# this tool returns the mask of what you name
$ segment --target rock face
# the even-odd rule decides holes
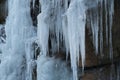
[[[113,59],[112,61],[109,57],[109,53],[107,51],[108,48],[105,47],[106,45],[104,44],[104,54],[103,56],[99,55],[97,55],[96,56],[95,51],[93,47],[92,42],[91,40],[91,44],[88,40],[90,40],[91,34],[89,34],[89,32],[86,28],[86,71],[85,75],[80,78],[83,80],[120,80],[119,76],[120,76],[119,74],[120,72],[119,68],[120,66],[116,65],[119,64],[120,56],[120,32],[119,34],[120,26],[120,18],[119,20],[120,14],[120,0],[115,0],[114,5],[115,5],[114,7],[115,13],[114,11],[113,21],[112,34],[113,50]],[[81,65],[80,66],[81,68]],[[90,70],[87,70],[88,69]]]
[[[114,22],[112,32],[113,30],[113,50],[115,55],[116,53],[115,57],[116,56],[120,58],[120,53],[119,55],[120,51],[120,32],[119,34],[120,26],[120,18],[119,20],[120,14],[120,1],[119,0],[115,0],[115,7],[114,20],[113,19]]]
[[[37,26],[37,17],[40,12],[40,9],[39,0],[32,0],[36,2],[33,3],[31,0],[31,7],[30,5],[31,9],[31,16],[33,21],[33,25],[36,26]]]
[[[86,67],[90,67],[104,64],[108,64],[109,63],[118,61],[120,58],[120,53],[119,55],[120,51],[120,37],[119,33],[120,27],[120,22],[119,24],[120,20],[119,18],[120,12],[120,8],[119,4],[120,6],[120,2],[119,0],[115,0],[114,5],[115,5],[114,8],[113,24],[112,29],[112,38],[113,52],[113,59],[110,59],[109,50],[109,44],[107,47],[105,40],[105,31],[103,34],[103,40],[104,38],[103,44],[104,42],[103,47],[103,52],[101,55],[100,53],[96,55],[95,52],[95,50],[93,46],[92,41],[91,39],[92,35],[89,30],[90,29],[86,28],[86,61],[85,65]],[[80,68],[81,66],[81,61],[80,63]],[[88,27],[90,26],[88,25],[87,25]]]
[[[5,42],[5,36],[6,38],[4,27],[3,25],[0,25],[0,44]]]
[[[7,8],[6,3],[7,5],[6,0],[0,0],[0,24],[3,24],[5,21],[5,19],[7,15]]]

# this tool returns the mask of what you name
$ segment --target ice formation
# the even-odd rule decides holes
[[[38,17],[38,33],[39,41],[42,51],[41,53],[46,55],[48,52],[48,46],[49,36],[51,40],[51,41],[56,48],[51,51],[53,51],[58,48],[59,48],[59,42],[61,34],[61,32],[62,32],[64,43],[65,41],[66,53],[66,54],[70,53],[71,63],[71,67],[73,71],[73,79],[76,80],[77,80],[77,64],[79,61],[79,57],[81,52],[82,65],[84,70],[85,56],[85,31],[86,17],[86,13],[87,9],[92,9],[91,12],[89,16],[90,16],[90,20],[91,28],[93,36],[93,43],[95,47],[96,53],[99,53],[103,54],[103,17],[103,13],[104,7],[106,12],[105,11],[106,17],[105,15],[106,23],[106,43],[109,43],[110,47],[110,55],[112,55],[112,31],[111,33],[112,24],[113,8],[114,7],[113,3],[114,0],[109,1],[107,0],[98,0],[94,2],[94,5],[91,4],[92,0],[91,2],[90,0],[88,4],[87,1],[79,0],[67,0],[62,2],[62,0],[52,0],[50,1],[46,0],[42,0],[40,1],[41,5],[41,12]],[[59,10],[59,9],[61,3],[64,5],[63,12],[61,12],[62,8]],[[50,37],[51,33],[56,39]],[[110,18],[109,20],[110,20],[108,25],[108,14]],[[110,36],[108,42],[108,35]],[[58,9],[59,11],[57,11],[56,8]],[[62,27],[62,31],[60,28]],[[57,16],[57,21],[56,19]],[[55,24],[57,23],[58,25]],[[57,2],[57,6],[56,5]],[[58,5],[59,7],[57,7]],[[95,8],[93,9],[91,8]],[[62,19],[61,17],[62,15]],[[109,32],[108,30],[109,28]],[[56,40],[56,44],[55,42]],[[62,25],[61,24],[62,22]],[[45,36],[47,37],[44,37]],[[98,49],[99,48],[101,49]]]
[[[109,45],[109,51],[111,59],[112,57],[113,52],[112,49],[113,51],[112,46],[112,25],[113,21],[114,7],[114,0],[109,0],[111,1],[107,0],[95,0],[97,1],[93,3],[97,5],[95,7],[95,5],[90,7],[90,2],[88,5],[87,3],[88,8],[89,6],[90,8],[89,16],[91,28],[93,37],[93,43],[95,47],[96,51],[96,53],[99,53],[99,50],[102,55],[103,53],[103,44],[105,40],[106,45]],[[106,37],[104,41],[103,35],[104,36],[103,32],[104,28],[106,32],[105,34],[105,38]],[[104,14],[106,15],[103,15]],[[103,23],[104,22],[106,23]],[[101,49],[98,49],[99,48]]]
[[[42,48],[42,54],[45,54],[45,56],[47,52],[48,54],[48,40],[50,37],[51,43],[51,48],[52,46],[51,50],[53,54],[54,53],[58,50],[59,52],[59,44],[62,39],[62,35],[61,37],[62,31],[62,14],[63,14],[65,10],[64,9],[64,1],[62,0],[50,0],[52,1],[48,0],[40,0],[41,8],[41,12],[38,16],[38,36],[40,45]],[[47,37],[44,37],[45,36]]]
[[[0,25],[0,44],[4,43],[5,41],[5,36],[4,25]],[[0,47],[1,47],[1,46],[0,45]]]
[[[109,46],[110,54],[111,59],[112,57],[112,21],[114,10],[114,0],[93,0],[94,1],[92,4],[92,0],[44,0],[40,0],[41,10],[37,18],[38,23],[37,26],[37,32],[34,31],[30,14],[30,0],[8,0],[8,16],[6,20],[5,28],[6,34],[6,42],[3,47],[2,45],[2,52],[0,68],[0,80],[33,80],[35,76],[37,80],[78,80],[78,67],[79,61],[81,58],[82,64],[82,70],[84,70],[85,60],[85,34],[87,14],[86,15],[87,10],[90,10],[89,15],[88,13],[90,24],[90,29],[92,33],[94,48],[95,46],[96,53],[103,53],[103,46],[104,40],[103,36],[104,26],[107,28],[105,28],[106,34],[105,33],[106,38],[106,42]],[[71,67],[73,74],[68,67],[65,62],[58,60],[60,59],[50,58],[51,54],[52,56],[60,50],[65,50],[60,48],[65,48],[66,56],[70,55]],[[105,25],[103,25],[103,17],[105,17]],[[33,1],[33,8],[35,5],[35,0],[31,0]],[[40,51],[36,53],[36,49],[40,48]],[[37,44],[37,48],[34,48],[35,44]],[[105,16],[102,14],[105,13]],[[33,71],[36,69],[36,72]]]
[[[68,37],[68,41],[67,39],[69,46],[71,61],[71,66],[73,70],[73,76],[74,78],[72,79],[77,80],[77,62],[79,62],[79,58],[80,54],[78,53],[81,53],[82,65],[84,70],[85,56],[85,27],[86,21],[85,23],[86,17],[85,13],[86,9],[85,6],[83,2],[83,0],[75,0],[71,2],[69,7],[66,13],[67,19],[67,25],[69,25],[64,27],[67,27],[67,36],[64,37]]]
[[[2,57],[0,67],[0,80],[25,80],[25,77],[24,77],[26,73],[25,72],[25,60],[24,62],[25,58],[25,40],[29,38],[33,35],[32,22],[30,15],[30,0],[9,0],[8,3],[8,15],[5,26],[6,36],[7,36],[6,39],[6,43],[2,51],[3,51],[2,53]]]
[[[59,51],[59,42],[61,34],[61,32],[65,33],[64,35],[67,48],[66,46],[66,48],[70,50],[71,62],[74,76],[74,80],[77,80],[77,63],[79,60],[79,52],[81,53],[82,63],[84,69],[85,53],[85,17],[85,6],[82,0],[76,1],[78,0],[75,0],[71,2],[69,7],[67,11],[67,6],[68,2],[67,0],[64,7],[63,5],[63,10],[61,9],[62,7],[61,7],[63,3],[62,4],[62,0],[51,0],[53,1],[45,0],[40,0],[41,6],[41,12],[38,17],[38,33],[39,41],[41,48],[41,53],[45,55],[48,53],[48,41],[50,33],[55,37],[56,37],[56,44],[54,38],[51,38],[50,37],[53,48],[54,51],[54,46],[58,48]],[[69,23],[66,23],[63,21],[62,20],[62,16],[63,18],[66,17],[68,22]],[[62,21],[65,26],[63,26],[63,30],[61,28],[62,26]],[[66,29],[65,31],[64,29],[65,27]],[[65,11],[66,9],[66,13]],[[63,12],[64,10],[64,14]],[[67,30],[67,34],[66,32]],[[67,25],[69,26],[66,26]]]
[[[54,58],[50,58],[43,55],[42,54],[39,58],[38,56],[37,65],[38,65],[37,69],[38,75],[37,76],[37,80],[73,80],[71,70],[70,72],[69,67],[68,69],[66,64],[67,63],[65,63],[60,60],[53,61],[56,60]]]

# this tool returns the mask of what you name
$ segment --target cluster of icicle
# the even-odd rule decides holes
[[[94,0],[94,3],[93,1],[83,0],[40,0],[41,6],[41,12],[38,16],[38,33],[39,43],[41,47],[41,54],[43,55],[47,55],[48,51],[48,41],[51,33],[55,36],[56,40],[54,38],[50,38],[53,45],[52,46],[52,51],[59,50],[59,43],[61,39],[61,35],[63,36],[63,40],[65,44],[66,50],[66,54],[70,53],[71,63],[71,67],[73,71],[73,80],[78,80],[77,73],[77,64],[79,61],[79,56],[81,55],[83,69],[84,69],[85,57],[85,33],[86,17],[86,13],[87,9],[94,8],[89,15],[90,19],[90,23],[93,37],[93,43],[95,47],[96,53],[98,53],[99,51],[99,47],[100,45],[100,53],[104,52],[103,51],[103,19],[104,15],[103,14],[103,10],[105,10],[105,15],[106,33],[106,41],[107,45],[109,42],[110,57],[112,57],[112,21],[114,10],[114,0]],[[99,42],[100,39],[100,44]]]
[[[98,43],[99,39],[100,39],[100,50],[102,53],[103,45],[103,13],[103,9],[105,9],[106,21],[106,41],[109,42],[110,50],[112,50],[112,18],[114,10],[114,0],[40,0],[41,9],[41,13],[38,15],[37,36],[36,34],[33,27],[30,15],[30,0],[9,0],[8,3],[8,16],[6,20],[5,28],[6,34],[6,43],[3,48],[2,57],[0,67],[0,80],[31,80],[33,79],[32,75],[37,76],[37,80],[78,80],[77,68],[79,61],[80,57],[78,56],[81,56],[82,64],[82,68],[84,71],[85,57],[85,36],[86,16],[86,12],[88,8],[92,8],[97,6],[101,10],[97,9],[93,10],[90,14],[90,20],[93,37],[93,42],[95,46],[96,50],[96,53],[98,53],[99,41]],[[67,57],[70,53],[71,64],[71,66],[73,73],[73,78],[69,77],[71,76],[70,72],[66,67],[65,63],[64,63],[60,61],[56,61],[52,58],[47,57],[47,54],[49,54],[49,39],[51,43],[51,50],[52,54],[56,53],[60,49],[61,45],[62,42],[66,50],[66,53]],[[34,37],[38,37],[38,41],[37,42],[40,48],[40,54],[36,60],[33,60],[34,55],[36,56],[32,46],[33,46],[33,42],[37,39]],[[37,64],[37,75],[33,74],[33,70],[32,68],[36,67]],[[110,51],[111,53],[111,57],[112,55],[112,51]],[[99,37],[99,31],[100,33],[100,38]],[[35,0],[32,2],[35,3]],[[91,2],[94,1],[94,4]]]
[[[63,34],[66,48],[66,53],[68,56],[68,52],[70,52],[71,64],[71,66],[73,70],[73,78],[74,80],[78,80],[77,77],[77,63],[79,60],[79,52],[81,53],[82,59],[82,64],[84,69],[85,57],[85,22],[86,18],[85,13],[86,8],[83,2],[83,0],[71,0],[69,7],[68,9],[68,0],[40,0],[41,6],[41,12],[38,16],[38,33],[39,41],[41,48],[41,54],[46,55],[47,55],[48,51],[48,41],[50,33],[52,32],[52,34],[56,36],[57,41],[53,40],[56,38],[51,38],[52,48],[54,50],[59,50],[59,43],[61,39],[61,35]]]
[[[106,43],[107,47],[108,45],[109,47],[110,58],[112,58],[113,54],[112,43],[112,26],[113,22],[114,6],[114,0],[96,0],[94,3],[98,5],[92,7],[88,13],[89,18],[88,18],[90,23],[93,37],[93,43],[95,47],[96,53],[100,53],[103,54],[103,43]],[[104,34],[103,36],[103,32],[105,32],[105,38],[106,36],[105,41],[103,38]],[[88,4],[89,7],[91,4]]]
[[[7,1],[8,7],[8,15],[6,21],[5,27],[6,37],[6,42],[3,46],[2,44],[2,52],[0,68],[0,80],[25,80],[25,77],[24,77],[26,73],[25,68],[26,68],[25,65],[25,41],[34,35],[33,27],[32,25],[32,21],[30,15],[30,0],[9,0]]]

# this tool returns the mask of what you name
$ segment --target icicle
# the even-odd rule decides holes
[[[108,46],[108,35],[109,37],[108,32],[108,0],[104,0],[105,8],[105,17],[106,21],[105,19],[106,23],[106,43]]]
[[[71,61],[72,65],[73,72],[74,78],[74,80],[77,80],[77,63],[79,60],[79,52],[81,53],[82,59],[82,64],[84,69],[85,51],[85,20],[84,22],[85,18],[85,10],[84,3],[82,3],[82,0],[78,1],[72,1],[74,2],[70,1],[72,2],[70,7],[65,15],[66,15],[68,23],[68,28],[65,23],[62,23],[64,24],[62,25],[67,27],[62,27],[65,28],[67,29],[63,30],[64,35],[65,39],[65,41],[67,52],[68,54],[68,49],[70,48]],[[57,39],[57,48],[59,48],[59,36],[62,30],[61,31],[61,26],[62,26],[61,23],[62,15],[64,11],[65,10],[61,10],[61,7],[60,7],[62,3],[60,2],[63,0],[57,1],[58,0],[54,1],[55,0],[49,1],[42,1],[42,0],[40,1],[42,8],[41,13],[38,17],[38,35],[40,38],[39,37],[40,43],[41,48],[42,46],[42,51],[46,56],[46,53],[48,45],[48,41],[49,33],[52,32],[53,32],[53,36],[55,33],[55,35]],[[51,38],[51,42],[53,42],[52,44],[56,45],[54,38]],[[67,8],[67,5],[65,6],[66,8],[63,7],[63,9],[65,9]],[[74,12],[73,13],[73,9],[77,11]],[[52,16],[48,16],[50,15],[52,14]],[[79,2],[80,4],[80,5],[78,4]],[[71,37],[72,35],[72,39]],[[55,9],[52,9],[53,8]],[[77,7],[77,10],[76,9]],[[66,33],[67,32],[69,33]],[[45,36],[47,37],[44,37]]]
[[[41,13],[40,15],[39,13],[38,20],[38,33],[40,46],[42,49],[41,49],[43,53],[41,54],[47,55],[48,47],[48,43],[49,33],[49,29],[48,25],[44,22],[46,18],[45,14]]]
[[[41,12],[38,17],[38,36],[42,38],[39,38],[41,47],[45,47],[41,49],[43,50],[44,48],[44,52],[48,50],[47,45],[48,47],[48,36],[50,40],[52,45],[51,46],[52,53],[57,52],[55,51],[59,51],[59,46],[60,46],[59,44],[62,40],[62,27],[61,29],[62,25],[62,15],[64,12],[64,4],[62,0],[54,0],[48,1],[46,0],[42,1],[42,0],[40,1],[41,5]],[[41,29],[45,28],[44,29],[44,30]],[[41,18],[40,16],[41,14]],[[45,36],[47,37],[44,37]],[[42,42],[43,41],[45,42]]]
[[[100,18],[99,16],[100,20],[100,53],[103,57],[103,0],[100,0]]]
[[[81,53],[82,65],[82,66],[84,70],[85,55],[85,18],[86,20],[85,15],[85,10],[86,10],[83,2],[81,1],[83,0],[76,1],[78,0],[75,0],[71,1],[70,5],[65,15],[66,15],[66,16],[62,16],[64,17],[63,20],[64,20],[63,23],[63,32],[66,42],[65,40],[66,44],[66,47],[70,47],[66,49],[70,49],[71,65],[73,72],[73,80],[78,80],[77,75],[77,62],[79,62],[79,52]],[[67,16],[67,18],[65,17]],[[67,24],[66,22],[67,20]]]
[[[62,3],[62,0],[55,0],[55,4],[54,8],[55,6],[55,11],[54,12],[56,16],[55,26],[56,30],[55,31],[57,32],[55,32],[57,39],[57,46],[59,52],[59,49],[60,37],[62,34],[62,27],[61,29],[62,25],[62,16],[61,16],[63,12],[63,10],[62,5],[65,3]]]
[[[63,17],[62,22],[63,35],[64,39],[63,39],[65,42],[66,54],[66,59],[68,59],[69,46],[68,37],[68,29],[67,31],[68,27],[68,23],[66,14],[65,14],[61,17]]]
[[[49,32],[49,28],[50,22],[49,24],[50,20],[49,14],[50,12],[49,13],[50,9],[50,1],[48,0],[40,0],[41,6],[41,12],[38,16],[38,33],[37,34],[39,38],[38,37],[39,41],[39,42],[41,49],[42,54],[47,55],[48,49],[48,44]]]
[[[32,0],[32,4],[33,4],[32,6],[34,9],[35,5],[35,0]]]
[[[100,52],[102,55],[103,51],[103,28],[104,24],[103,26],[103,21],[105,21],[106,32],[105,36],[106,34],[106,43],[108,46],[108,42],[110,47],[109,50],[110,50],[110,54],[112,57],[112,22],[113,24],[112,20],[114,11],[114,0],[111,1],[107,0],[97,0],[98,2],[97,1],[98,9],[97,7],[94,9],[95,8],[91,9],[90,13],[91,11],[90,15],[90,19],[92,32],[93,38],[93,43],[95,47],[96,51],[97,54],[98,52],[98,47],[100,46]],[[100,45],[98,45],[98,39],[100,39],[100,44],[99,42]],[[102,14],[105,13],[105,20],[103,20],[104,15]],[[102,11],[105,10],[105,12]],[[100,34],[100,36],[97,35]],[[108,41],[109,38],[109,42]]]
[[[114,8],[114,0],[110,0],[112,1],[108,1],[109,5],[108,9],[109,7],[108,11],[109,9],[109,43],[110,49],[109,47],[110,56],[111,60],[113,57],[113,53],[112,40],[112,28],[113,20]]]
[[[93,10],[90,11],[90,16],[89,14],[90,18],[91,27],[93,39],[93,44],[95,48],[96,53],[98,53],[98,39],[99,25],[99,21],[98,8],[94,9],[93,7]]]

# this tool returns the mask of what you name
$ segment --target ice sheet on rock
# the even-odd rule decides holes
[[[96,52],[97,54],[98,52],[98,45],[99,47],[98,43],[99,35],[98,36],[99,28],[99,20],[98,22],[99,18],[99,16],[98,7],[97,9],[91,10],[89,16],[90,14],[90,22],[92,33],[93,38],[93,42]]]
[[[106,40],[110,46],[110,56],[112,57],[112,22],[114,10],[114,0],[91,0],[87,3],[88,0],[40,0],[41,8],[41,12],[38,16],[38,24],[37,32],[38,44],[41,49],[41,51],[40,55],[37,60],[37,79],[40,80],[78,80],[77,67],[79,63],[79,56],[81,55],[83,69],[84,69],[85,57],[85,38],[86,10],[89,8],[101,7],[99,11],[98,8],[94,10],[90,13],[90,18],[91,26],[93,37],[93,42],[97,53],[99,51],[98,49],[100,46],[100,50],[102,54],[103,48],[103,13],[102,15],[105,6],[105,14],[106,20],[105,18],[106,28]],[[33,28],[31,19],[30,14],[30,0],[9,0],[8,3],[8,16],[6,20],[5,28],[6,34],[6,42],[4,46],[2,48],[2,52],[0,68],[0,80],[32,80],[33,74],[32,76],[33,70],[36,66],[36,61],[33,59],[35,55],[37,59],[37,56],[33,49],[33,44],[36,39],[34,38],[36,37],[31,38],[31,37],[36,35]],[[61,44],[65,45],[67,57],[70,53],[71,62],[71,66],[73,73],[73,75],[70,70],[69,71],[67,64],[63,62],[62,61],[47,57],[46,56],[49,51],[49,47],[50,45],[48,44],[49,40],[51,44],[51,52],[53,53],[57,52],[61,46]],[[35,1],[36,0],[32,0],[34,5]],[[100,38],[100,42],[99,44],[99,40]],[[94,1],[96,2],[91,2]]]
[[[15,55],[17,54],[13,55],[15,54],[11,54],[9,51],[10,54],[6,55],[8,56],[2,56],[2,58],[0,66],[0,72],[1,70],[0,75],[0,79],[3,80],[25,80],[24,77],[25,73],[24,75],[25,71],[24,73],[25,69],[25,66],[23,65],[25,65],[23,56],[19,54]],[[14,59],[13,57],[14,55]]]
[[[60,44],[58,43],[62,42],[62,27],[61,29],[62,25],[62,15],[65,11],[64,1],[62,0],[50,0],[52,1],[46,0],[40,0],[41,6],[41,12],[38,16],[38,35],[40,42],[39,40],[40,44],[41,48],[42,48],[42,52],[44,52],[46,54],[48,51],[48,41],[52,42],[51,43],[51,49],[52,53],[54,53],[60,50],[59,49]],[[45,36],[47,37],[44,37]]]
[[[89,10],[90,8],[90,14],[89,14],[91,26],[92,33],[93,39],[93,43],[95,47],[96,51],[96,53],[99,53],[99,50],[102,55],[103,53],[103,43],[106,43],[109,48],[110,57],[112,58],[113,53],[112,49],[113,51],[112,46],[112,26],[113,22],[114,6],[114,0],[109,0],[111,1],[107,0],[96,0],[96,7],[88,7]],[[90,6],[91,3],[89,3],[93,1],[89,1],[87,4],[86,2],[87,6]],[[103,36],[105,35],[105,41],[103,37]],[[104,35],[103,32],[105,31],[106,31]],[[104,13],[105,15],[102,14]],[[104,19],[106,20],[103,20]]]
[[[66,63],[63,62],[58,59],[50,58],[43,55],[42,55],[38,57],[37,64],[37,71],[38,75],[37,76],[37,80],[74,80],[72,78],[72,74],[70,70],[67,66]]]
[[[37,68],[34,66],[36,66],[36,62],[34,58],[35,55],[34,50],[34,46],[33,48],[34,45],[33,44],[36,39],[35,37],[33,38],[29,38],[31,39],[26,40],[25,46],[26,58],[26,66],[27,64],[26,71],[26,80],[32,80],[33,78],[33,74],[32,76],[33,72],[33,69]]]
[[[24,73],[25,69],[25,40],[31,37],[32,35],[33,37],[34,31],[33,33],[32,23],[30,15],[30,0],[9,0],[8,3],[8,16],[6,20],[5,29],[7,38],[6,36],[6,43],[4,48],[3,48],[1,64],[0,65],[0,80],[25,80],[25,71]]]
[[[88,9],[89,8],[96,8],[98,5],[98,1],[101,1],[99,0],[84,0],[84,2]]]

